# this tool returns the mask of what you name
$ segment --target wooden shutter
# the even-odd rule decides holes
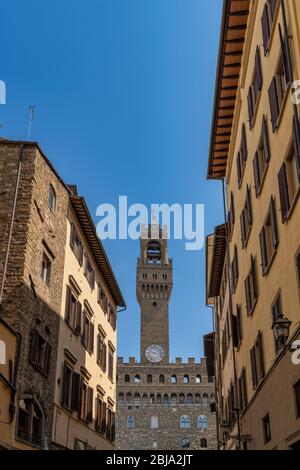
[[[234,265],[235,279],[237,283],[238,277],[239,279],[239,274],[238,257],[238,252],[237,247],[235,244],[234,251]]]
[[[263,145],[265,162],[268,164],[270,160],[270,149],[269,140],[268,125],[267,120],[265,115],[263,116],[262,127],[262,133]]]
[[[254,180],[255,182],[255,192],[257,198],[259,194],[261,181],[260,180],[259,158],[259,154],[257,150],[256,152],[253,161]]]
[[[300,288],[300,253],[299,253],[296,258],[296,265],[297,271],[298,281],[298,285]]]
[[[256,356],[256,354],[255,347],[253,347],[250,352],[251,362],[252,377],[253,389],[256,389],[258,383],[257,376]]]
[[[241,161],[240,152],[238,152],[237,159],[236,158],[237,167],[238,183],[239,187],[240,187],[242,179],[242,172]]]
[[[297,417],[300,418],[300,380],[294,387],[295,395],[296,407],[297,413]]]
[[[116,416],[114,412],[112,412],[111,421],[111,440],[114,441],[115,441],[115,428]]]
[[[101,429],[101,433],[104,434],[105,434],[106,430],[106,404],[104,401],[102,404],[102,411],[101,416],[102,414]]]
[[[245,407],[247,404],[248,399],[247,396],[247,390],[246,375],[246,371],[247,370],[243,369],[242,374],[242,381],[243,399],[243,403]]]
[[[234,196],[232,191],[231,194],[231,206],[230,210],[231,216],[231,222],[233,226],[235,223],[235,209]]]
[[[87,317],[86,312],[87,311],[83,310],[82,319],[82,341],[84,345],[86,345],[87,331]]]
[[[251,190],[249,186],[247,186],[246,204],[247,208],[247,214],[249,225],[251,226],[253,222],[252,208],[251,199]]]
[[[90,342],[89,347],[90,352],[93,353],[94,351],[94,325],[91,321],[90,325],[90,329],[89,342]]]
[[[105,343],[103,343],[102,358],[102,367],[105,372],[107,368],[107,347]]]
[[[47,341],[46,346],[45,356],[44,371],[43,371],[47,376],[49,373],[50,368],[51,352],[52,349],[49,343]]]
[[[260,49],[257,45],[255,60],[256,77],[257,87],[260,92],[262,90],[263,82],[262,68],[261,61]]]
[[[272,243],[275,250],[277,248],[279,244],[279,240],[277,222],[277,218],[275,201],[273,197],[271,198],[270,217],[272,233]]]
[[[245,226],[244,217],[244,210],[243,210],[240,217],[241,234],[242,244],[243,248],[244,248],[246,240]]]
[[[296,115],[294,115],[293,118],[293,140],[295,156],[297,169],[298,180],[300,183],[300,130],[299,121]]]
[[[80,374],[73,372],[72,377],[72,382],[71,409],[74,411],[79,412],[80,410],[80,389],[81,379]]]
[[[290,206],[287,181],[286,167],[285,163],[283,163],[278,176],[279,186],[280,197],[281,203],[282,221],[284,224],[287,219]]]
[[[75,241],[74,243],[75,231],[74,225],[75,224],[71,223],[71,227],[70,240],[70,245],[72,248],[73,249],[74,249]]]
[[[239,345],[238,328],[237,321],[237,317],[234,315],[232,315],[232,326],[233,330],[232,334],[233,338],[233,346],[237,348]]]
[[[100,340],[101,342],[100,332],[97,336],[97,362],[100,363]]]
[[[269,21],[268,6],[266,2],[265,4],[261,21],[262,25],[263,42],[264,48],[264,52],[266,56],[267,54],[269,49],[270,29]]]
[[[271,12],[272,19],[274,19],[276,7],[278,0],[270,0]]]
[[[262,336],[261,332],[259,332],[257,345],[259,353],[259,358],[260,376],[259,378],[261,379],[265,374],[264,363],[264,358],[263,349]]]
[[[98,432],[101,432],[102,418],[102,400],[98,397],[97,396],[96,401],[97,416],[96,420],[95,427]]]
[[[76,333],[79,337],[81,333],[81,329],[82,311],[82,307],[80,302],[78,301],[77,300],[76,307]]]
[[[248,155],[247,141],[246,132],[245,124],[243,124],[242,129],[242,157],[244,162],[246,162]]]
[[[252,91],[250,86],[247,99],[248,103],[249,122],[250,130],[251,130],[253,125],[254,109],[253,101],[252,96]]]
[[[67,386],[67,373],[69,369],[66,362],[64,364],[63,374],[62,387],[62,405],[68,407],[69,405],[69,390]]]
[[[30,360],[34,365],[36,362],[36,358],[38,343],[39,334],[37,330],[35,328],[33,331],[32,329],[31,335],[30,354]]]
[[[250,288],[249,284],[250,280],[249,276],[248,276],[245,281],[245,288],[246,302],[247,314],[250,315],[251,311],[251,305],[250,292]]]
[[[87,390],[87,415],[86,419],[88,423],[91,423],[93,420],[93,389],[90,387],[88,387]]]
[[[258,290],[257,281],[256,264],[256,260],[252,255],[251,257],[251,272],[253,285],[253,289],[255,298],[255,301],[258,297]]]
[[[274,133],[277,128],[277,123],[279,115],[279,108],[278,97],[277,88],[276,77],[274,76],[269,89],[268,91],[269,95],[269,101],[270,105],[271,117],[273,132]]]
[[[289,49],[288,39],[283,37],[281,26],[282,25],[278,24],[280,38],[282,53],[284,70],[287,83],[291,83],[291,76],[289,62],[289,52],[288,47]]]
[[[66,306],[65,319],[70,325],[71,315],[71,290],[69,286],[67,286],[66,301]]]
[[[268,261],[266,245],[265,229],[263,226],[263,228],[259,235],[260,243],[261,254],[262,268],[263,275],[265,275],[268,265]]]

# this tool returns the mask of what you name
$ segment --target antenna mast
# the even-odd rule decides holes
[[[32,122],[34,118],[35,108],[35,106],[29,106],[29,119],[28,130],[28,134],[27,141],[30,141],[31,134]]]

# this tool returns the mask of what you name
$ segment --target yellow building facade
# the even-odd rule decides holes
[[[221,412],[229,443],[235,425],[241,426],[237,438],[240,447],[255,449],[298,449],[300,445],[300,366],[295,363],[295,348],[300,336],[300,255],[300,207],[298,199],[300,188],[300,138],[299,123],[300,109],[295,97],[294,82],[300,78],[300,3],[295,0],[259,1],[254,1],[224,1],[222,26],[208,174],[209,178],[223,180],[226,184],[228,264],[230,298],[229,313],[232,317],[230,333],[234,345],[235,369],[232,379],[233,385],[227,405]],[[233,422],[227,419],[233,414]]]

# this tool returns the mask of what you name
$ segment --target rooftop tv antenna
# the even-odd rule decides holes
[[[30,141],[31,134],[32,124],[34,118],[35,110],[35,106],[29,106],[29,117],[28,132],[27,141]]]

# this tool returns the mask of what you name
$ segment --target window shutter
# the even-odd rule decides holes
[[[254,179],[255,183],[255,192],[257,198],[259,194],[260,183],[259,164],[259,156],[258,151],[256,151],[253,162]]]
[[[243,161],[245,162],[247,159],[248,154],[247,143],[246,131],[245,124],[243,124],[242,129],[242,153]]]
[[[83,266],[83,245],[81,241],[80,244],[80,249],[79,256],[79,260],[78,260],[81,267]]]
[[[242,211],[240,218],[241,233],[242,245],[244,249],[246,238],[245,228],[244,217],[244,211]]]
[[[270,0],[271,9],[271,13],[272,19],[274,19],[276,7],[278,0]]]
[[[257,284],[256,267],[256,260],[252,255],[251,257],[251,265],[252,277],[253,287],[255,299],[259,298],[258,297],[258,288]]]
[[[65,320],[69,323],[70,323],[71,315],[71,311],[70,313],[71,307],[71,291],[69,287],[70,286],[67,286],[66,301],[66,307]]]
[[[76,333],[79,337],[81,333],[81,326],[82,308],[81,303],[78,301],[76,304]]]
[[[284,38],[282,32],[281,26],[282,25],[278,24],[280,39],[282,52],[285,75],[288,84],[289,83],[291,82],[291,76],[289,64],[289,52],[288,48],[289,46],[288,42],[288,38]]]
[[[267,120],[265,115],[263,116],[262,129],[262,136],[263,142],[264,154],[265,162],[268,164],[270,160],[270,147],[269,142],[268,125]]]
[[[250,227],[251,226],[253,222],[252,208],[251,201],[251,190],[249,186],[247,186],[247,197],[246,201],[247,209],[247,214]]]
[[[97,336],[97,362],[100,363],[100,342],[101,338],[99,333]]]
[[[68,394],[69,390],[68,391],[66,380],[68,367],[66,361],[64,364],[63,374],[62,393],[62,405],[64,406],[68,406],[69,404],[69,398]]]
[[[112,421],[111,428],[111,440],[114,441],[115,441],[115,421],[116,416],[114,412],[112,412],[111,421]]]
[[[83,319],[82,330],[82,341],[84,345],[86,345],[86,341],[87,333],[86,329],[87,329],[86,319],[87,317],[86,312],[87,311],[83,310],[82,319]]]
[[[102,405],[102,411],[101,416],[102,414],[101,429],[101,433],[104,434],[105,434],[106,430],[106,403],[103,402]]]
[[[255,347],[253,347],[250,352],[251,362],[252,377],[253,389],[256,389],[257,385],[257,373],[256,360],[256,356]]]
[[[251,130],[253,125],[254,109],[252,95],[252,91],[250,86],[247,99],[248,103],[249,122],[250,130]]]
[[[89,349],[92,354],[94,351],[94,325],[91,321],[90,326],[90,334],[89,338],[90,342]]]
[[[70,240],[70,245],[72,248],[73,250],[74,248],[74,244],[75,246],[74,240],[75,232],[74,225],[75,224],[71,223],[71,227]]]
[[[264,364],[264,360],[263,347],[262,336],[261,332],[259,332],[258,339],[259,360],[260,372],[260,380],[265,374]]]
[[[258,90],[260,91],[262,90],[263,82],[262,68],[261,61],[260,49],[259,46],[257,46],[255,59],[256,77]]]
[[[95,426],[97,431],[100,432],[101,432],[102,418],[102,400],[98,397],[97,396],[96,401],[97,417],[96,422],[96,426]]]
[[[238,328],[237,321],[237,317],[234,315],[232,315],[232,319],[233,335],[233,344],[236,349],[239,345]]]
[[[271,201],[270,216],[272,232],[272,243],[275,250],[277,248],[279,244],[279,240],[277,222],[276,207],[274,198],[272,196]]]
[[[294,115],[293,118],[293,137],[294,149],[296,160],[298,179],[299,183],[300,181],[300,130],[299,121],[296,115]]]
[[[240,188],[242,177],[242,172],[241,163],[240,152],[238,152],[237,159],[236,158],[237,167],[238,183],[238,184]]]
[[[71,408],[72,410],[78,412],[80,411],[80,385],[81,379],[80,374],[73,372],[72,377],[72,389]]]
[[[90,423],[93,421],[93,389],[90,387],[88,387],[87,392],[87,422]]]
[[[235,223],[235,209],[234,196],[232,191],[231,194],[231,207],[230,211],[231,215],[231,222],[233,226]]]
[[[294,387],[295,395],[296,407],[297,413],[297,417],[300,418],[300,380]]]
[[[44,368],[44,372],[47,376],[49,373],[50,367],[51,353],[51,349],[52,349],[49,343],[46,344],[45,361]]]
[[[297,276],[298,274],[298,284],[300,288],[300,253],[299,253],[296,258]]]
[[[274,133],[277,127],[277,123],[279,115],[279,110],[278,97],[277,90],[276,77],[274,77],[271,83],[270,87],[268,91],[269,95],[269,101],[270,105],[271,117],[273,132]]]
[[[264,7],[263,13],[261,21],[262,23],[263,42],[264,48],[264,52],[266,56],[269,49],[270,29],[268,11],[268,7],[267,2]]]
[[[263,226],[263,228],[259,235],[260,243],[261,255],[262,265],[262,269],[263,275],[265,275],[268,265],[268,261],[266,247],[265,229]]]
[[[107,365],[107,347],[105,343],[103,343],[102,360],[102,367],[104,371],[106,371]]]
[[[249,280],[249,276],[248,276],[245,281],[245,288],[246,302],[247,314],[250,315],[251,311],[250,295]]]
[[[31,335],[30,354],[30,361],[35,364],[36,360],[37,347],[38,343],[38,339],[39,335],[37,330],[35,329],[33,329]]]
[[[281,203],[282,221],[284,224],[287,219],[288,214],[290,206],[287,182],[286,167],[285,163],[283,163],[278,176],[279,186],[280,197]]]
[[[237,247],[235,244],[234,253],[234,263],[235,279],[237,283],[238,277],[239,279],[239,275],[238,258],[238,252]]]

